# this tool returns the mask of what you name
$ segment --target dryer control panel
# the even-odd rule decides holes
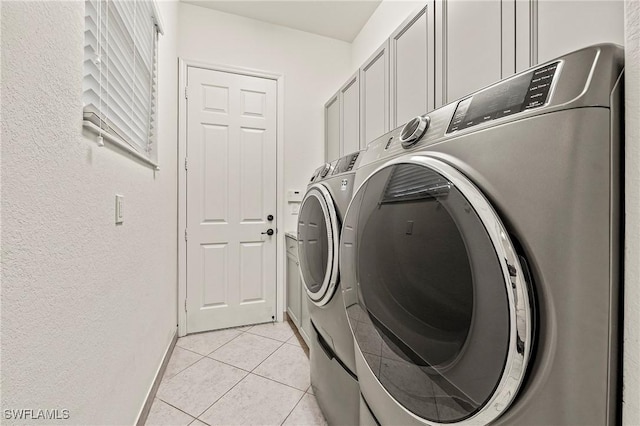
[[[543,106],[547,103],[556,71],[560,65],[560,60],[525,73],[517,75],[512,78],[505,80],[499,85],[493,86],[459,102],[452,119],[447,130],[447,134],[464,129],[489,121],[531,109]]]
[[[397,155],[436,146],[440,143],[494,127],[506,125],[542,114],[584,107],[609,107],[611,103],[611,94],[621,75],[624,64],[624,51],[620,46],[604,44],[587,47],[539,65],[470,94],[460,100],[448,104],[429,112],[421,117],[429,120],[430,124],[424,133],[413,145],[402,144],[402,125],[369,143],[367,149],[361,152],[355,168],[361,168]]]

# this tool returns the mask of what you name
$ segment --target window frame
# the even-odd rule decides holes
[[[97,59],[94,47],[88,47],[87,32],[107,31],[106,37],[109,41],[108,16],[105,24],[104,17],[97,17],[98,22],[91,28],[86,21],[84,28],[83,78],[82,101],[83,127],[96,137],[96,141],[99,146],[104,146],[105,141],[116,146],[142,162],[159,171],[157,148],[157,121],[159,69],[158,65],[159,45],[159,36],[164,34],[164,29],[161,14],[156,0],[94,0],[101,13],[109,13],[110,3],[132,3],[135,10],[142,1],[148,3],[151,14],[151,26],[143,20],[133,22],[129,21],[124,30],[134,43],[134,56],[139,54],[137,47],[141,44],[135,40],[138,32],[153,31],[151,51],[152,63],[144,69],[149,73],[148,110],[143,111],[148,114],[149,128],[145,133],[146,143],[144,147],[127,137],[124,131],[118,131],[104,113],[110,100],[114,107],[121,111],[125,111],[130,106],[124,101],[114,102],[112,94],[116,89],[109,90],[111,85],[107,83],[107,88],[103,92],[103,82],[99,81],[97,99],[101,106],[96,108],[95,99],[89,103],[88,84],[84,81],[91,78],[95,84],[95,71],[87,70],[86,61],[93,61],[95,65]],[[131,74],[126,76],[134,79],[125,80],[135,86],[137,75],[134,67]],[[123,62],[130,59],[107,48],[111,55],[115,55]],[[86,5],[91,0],[84,0],[85,8],[84,19],[88,21],[89,12]],[[105,72],[101,68],[97,73],[100,78]],[[96,65],[104,67],[99,60]],[[104,99],[106,107],[101,107]],[[103,47],[97,47],[104,52]],[[101,111],[104,117],[99,117]]]

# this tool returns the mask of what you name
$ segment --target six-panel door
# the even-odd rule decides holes
[[[276,220],[267,219],[276,212],[276,81],[268,79],[198,68],[188,67],[187,131],[187,332],[190,333],[274,320],[276,305]],[[272,235],[267,234],[268,228],[273,230]]]

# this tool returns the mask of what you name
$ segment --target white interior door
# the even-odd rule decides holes
[[[187,294],[187,333],[272,321],[276,313],[276,81],[268,79],[192,67],[188,67],[187,77],[188,92],[187,105]],[[273,235],[265,234],[268,229],[273,229]]]

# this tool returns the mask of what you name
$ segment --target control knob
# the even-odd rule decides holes
[[[417,143],[429,127],[430,121],[430,116],[417,116],[411,120],[402,128],[400,136],[400,141],[402,145],[405,149],[409,148]]]
[[[323,170],[321,171],[320,176],[322,178],[326,177],[330,170],[331,166],[331,164],[330,163],[326,163],[324,166]]]

